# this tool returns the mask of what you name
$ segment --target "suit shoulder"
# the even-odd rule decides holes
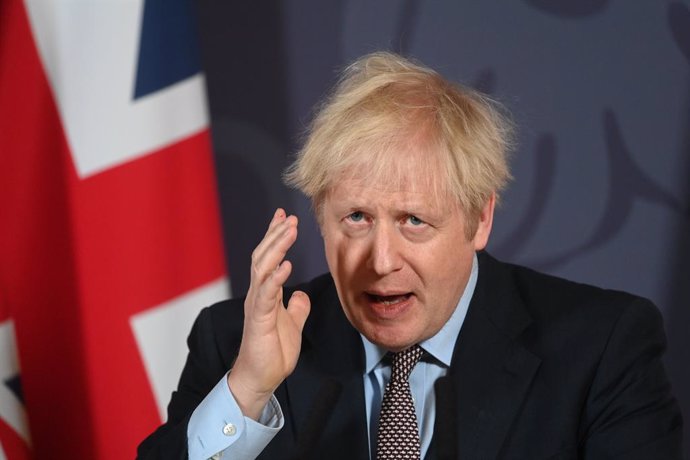
[[[503,271],[503,274],[515,288],[525,307],[535,320],[553,320],[558,318],[569,320],[578,317],[589,320],[606,320],[615,321],[628,310],[646,317],[660,317],[659,311],[650,300],[624,291],[603,288],[543,273],[527,267],[508,263],[499,262],[494,259],[489,262],[501,266],[495,271]]]

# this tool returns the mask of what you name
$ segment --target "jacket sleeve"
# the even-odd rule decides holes
[[[188,450],[187,443],[187,426],[194,410],[228,370],[241,340],[241,317],[238,326],[235,322],[218,319],[218,309],[213,307],[202,310],[195,322],[187,341],[189,350],[186,362],[176,391],[174,391],[167,409],[167,421],[141,443],[137,451],[137,459],[186,459]],[[214,327],[219,324],[228,330],[231,338],[229,343],[223,343],[224,351],[220,350]],[[231,308],[235,305],[230,304],[223,308]]]
[[[654,305],[643,299],[638,298],[625,308],[611,331],[588,396],[584,416],[586,422],[582,457],[591,460],[621,458],[629,460],[653,458],[663,460],[682,459],[682,419],[678,405],[672,394],[662,360],[666,342],[661,315]]]

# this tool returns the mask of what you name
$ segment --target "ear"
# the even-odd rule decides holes
[[[478,219],[478,223],[477,230],[473,239],[474,249],[477,251],[484,249],[487,245],[492,227],[493,217],[496,199],[495,193],[492,193],[482,209]]]

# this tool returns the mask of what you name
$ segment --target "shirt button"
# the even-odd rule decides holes
[[[236,434],[237,430],[234,424],[230,423],[228,423],[223,427],[223,431],[224,435],[228,436],[232,436]]]

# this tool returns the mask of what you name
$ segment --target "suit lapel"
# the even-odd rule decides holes
[[[541,361],[521,345],[519,337],[531,322],[506,266],[483,253],[479,256],[479,276],[473,297],[453,354],[449,377],[455,390],[457,449],[458,458],[496,459]],[[311,293],[312,313],[305,327],[302,352],[298,366],[285,383],[289,405],[286,414],[290,419],[294,437],[302,449],[302,458],[309,458],[309,453],[318,452],[321,458],[341,459],[368,459],[369,451],[362,378],[364,367],[364,354],[360,337],[344,316],[330,276],[325,284]]]
[[[479,277],[469,309],[455,348],[449,377],[454,383],[457,408],[457,450],[460,458],[496,459],[512,423],[519,410],[541,360],[520,345],[519,335],[529,326],[531,319],[525,308],[505,266],[484,253],[479,255]]]
[[[317,458],[347,459],[369,459],[369,450],[363,384],[364,354],[360,336],[344,316],[332,282],[329,277],[329,284],[316,295],[310,295],[312,302],[312,313],[304,330],[302,350],[298,367],[286,381],[290,412],[301,458],[309,458],[317,452]]]

